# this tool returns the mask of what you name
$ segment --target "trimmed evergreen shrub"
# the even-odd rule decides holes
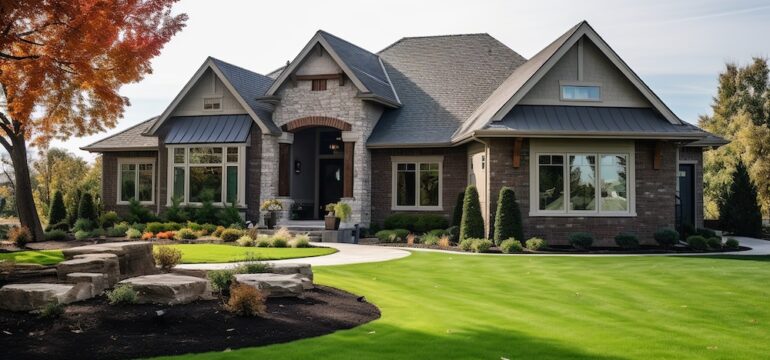
[[[722,230],[737,235],[755,237],[760,237],[762,228],[762,217],[757,198],[757,190],[755,185],[751,181],[746,168],[742,161],[739,161],[732,177],[732,183],[725,197],[719,203],[720,225]]]
[[[135,304],[137,301],[137,293],[130,284],[119,284],[111,291],[107,291],[107,296],[111,305],[122,304]]]
[[[396,242],[396,236],[394,231],[392,230],[381,230],[377,232],[376,232],[374,236],[381,242],[386,243]]]
[[[119,222],[119,218],[118,214],[114,211],[109,211],[102,214],[99,219],[99,222],[104,229],[112,227]]]
[[[449,233],[447,230],[443,229],[434,229],[429,231],[425,234],[429,235],[433,235],[439,237],[446,235],[449,235]]]
[[[163,232],[171,230],[172,229],[168,229],[164,223],[156,222],[151,222],[146,224],[145,231],[154,233]]]
[[[198,233],[188,228],[184,228],[177,231],[174,234],[174,238],[178,240],[194,240],[198,238]]]
[[[240,212],[234,203],[233,203],[220,210],[218,216],[219,220],[219,224],[226,225],[235,224],[239,224],[241,228],[244,222],[241,217]]]
[[[111,237],[121,237],[125,236],[129,228],[127,224],[125,223],[119,223],[121,224],[116,224],[112,227],[107,230],[107,235]]]
[[[585,232],[575,232],[568,235],[569,242],[573,248],[584,251],[590,249],[594,241],[594,238],[592,234]]]
[[[668,228],[661,228],[654,233],[654,238],[659,245],[664,248],[669,248],[677,244],[679,240],[679,234],[676,230]]]
[[[520,209],[515,194],[514,190],[508,187],[502,187],[500,191],[497,204],[497,208],[495,216],[494,235],[494,241],[498,246],[503,240],[511,238],[519,239],[523,239],[522,219]]]
[[[488,252],[491,247],[493,246],[493,242],[491,240],[483,239],[474,239],[472,245],[472,250],[477,253],[483,253]]]
[[[207,276],[211,283],[213,290],[222,293],[229,291],[230,286],[234,279],[234,276],[236,272],[234,269],[223,269],[221,270],[216,270],[208,271]]]
[[[420,214],[416,216],[416,220],[413,229],[405,228],[414,232],[419,233],[423,233],[438,229],[444,229],[448,227],[448,223],[447,219],[443,216],[435,214]]]
[[[243,231],[236,229],[227,229],[222,232],[222,233],[220,237],[224,242],[233,242],[237,240],[243,235]]]
[[[711,238],[706,238],[706,244],[709,249],[714,250],[721,250],[722,248],[722,242],[721,238],[717,237],[709,237]]]
[[[456,201],[453,211],[452,216],[452,221],[451,225],[459,228],[461,223],[463,211],[463,207],[465,194],[465,191],[461,191],[458,195]]]
[[[167,221],[181,223],[187,221],[188,215],[186,211],[182,209],[180,205],[182,200],[180,197],[171,197],[171,205],[164,211],[163,218]]]
[[[484,224],[480,206],[479,198],[477,190],[474,185],[470,185],[466,188],[463,206],[463,212],[460,229],[460,240],[463,240],[471,238],[484,238]]]
[[[65,220],[54,224],[50,224],[46,227],[45,231],[57,230],[61,230],[67,232],[70,230],[70,224]]]
[[[76,240],[84,240],[88,239],[92,237],[92,235],[90,231],[83,230],[79,230],[75,232],[74,236]]]
[[[508,254],[522,252],[523,248],[521,242],[514,238],[510,238],[502,241],[499,245],[500,250],[504,253]]]
[[[401,242],[406,241],[407,236],[410,234],[410,231],[406,229],[395,229],[393,230],[392,230],[395,235],[397,239],[396,241]]]
[[[708,246],[706,240],[703,236],[698,235],[694,235],[687,238],[686,241],[688,245],[692,250],[699,251],[704,251],[708,249]]]
[[[738,250],[740,247],[739,241],[733,238],[729,238],[725,241],[724,246],[724,248],[730,250]]]
[[[48,224],[56,224],[66,220],[67,216],[66,209],[64,203],[63,195],[60,191],[56,191],[51,202],[48,217]]]
[[[383,223],[386,230],[400,229],[408,229],[413,228],[415,223],[417,219],[415,214],[403,213],[395,213],[385,218]]]
[[[698,235],[702,236],[707,239],[715,237],[717,237],[716,232],[712,230],[704,228],[697,228],[695,231],[694,235]]]
[[[438,245],[439,241],[439,236],[434,235],[430,234],[425,234],[427,235],[422,236],[421,241],[423,244],[428,245]]]
[[[537,251],[541,250],[547,247],[547,245],[546,241],[540,238],[534,237],[532,237],[526,241],[525,245],[528,250]]]
[[[81,231],[90,231],[94,228],[94,224],[91,220],[82,218],[76,221],[72,229],[74,232]]]
[[[87,192],[82,195],[78,208],[78,219],[86,219],[90,220],[92,224],[98,224],[98,216],[96,207],[94,203],[92,194]]]
[[[458,246],[461,250],[466,251],[471,251],[473,247],[474,239],[465,239],[461,241],[460,241]]]
[[[182,257],[182,251],[174,247],[168,246],[155,246],[153,253],[153,257],[156,264],[160,266],[162,270],[168,272],[180,262]]]
[[[66,239],[66,232],[62,230],[61,230],[56,229],[45,232],[44,236],[46,241],[62,241]]]
[[[142,237],[142,231],[138,230],[140,229],[133,228],[129,228],[126,232],[126,237],[129,239],[138,239]]]
[[[207,223],[214,223],[222,225],[230,225],[228,224],[220,224],[218,217],[218,209],[215,208],[213,204],[213,193],[207,190],[202,192],[200,196],[201,206],[195,210],[195,218],[196,222],[200,224]]]
[[[635,249],[639,248],[639,241],[636,235],[631,233],[621,233],[615,236],[615,241],[618,246],[623,249]]]
[[[125,220],[131,223],[144,223],[156,220],[155,219],[155,216],[135,198],[131,198],[129,201],[129,212]]]
[[[201,227],[201,231],[205,232],[206,235],[210,235],[215,233],[217,231],[218,227],[217,225],[213,224],[202,224]]]
[[[446,231],[452,243],[458,243],[459,241],[459,230],[460,230],[459,226],[450,226]]]

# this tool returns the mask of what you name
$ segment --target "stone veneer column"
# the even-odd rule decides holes
[[[283,205],[283,211],[280,212],[278,222],[281,223],[290,219],[290,211],[294,201],[291,197],[290,191],[291,187],[290,165],[291,159],[291,149],[294,139],[294,134],[289,132],[284,132],[277,139],[279,152],[277,158],[277,167],[276,176],[278,180],[277,187],[277,199],[281,201]]]
[[[352,209],[352,216],[349,222],[351,224],[360,224],[367,227],[371,219],[370,196],[370,187],[369,178],[370,174],[369,163],[370,161],[368,151],[364,145],[365,140],[362,134],[352,131],[349,132],[342,132],[342,140],[345,144],[346,154],[346,163],[348,155],[351,157],[352,165],[352,172],[350,181],[352,182],[352,194],[345,194],[341,201],[349,204]],[[345,173],[346,180],[349,175]]]

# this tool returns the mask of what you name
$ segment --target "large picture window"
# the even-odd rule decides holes
[[[576,216],[633,215],[629,171],[631,153],[608,153],[572,152],[556,153],[535,153],[536,164],[532,168],[534,172],[533,179],[537,185],[533,193],[533,215],[567,215],[571,214]]]
[[[401,158],[393,157],[393,202],[392,206],[394,210],[440,210],[442,206],[441,194],[442,180],[442,160],[440,157],[410,158]]]
[[[136,159],[127,158],[123,159],[118,159],[118,203],[123,204],[129,203],[133,199],[137,199],[140,203],[149,204],[154,203],[154,159]]]
[[[244,205],[244,180],[245,148],[242,146],[218,145],[216,146],[201,146],[175,147],[169,149],[169,165],[170,169],[169,188],[169,203],[172,197],[176,197],[186,204],[200,204],[206,195],[211,196],[214,203]]]

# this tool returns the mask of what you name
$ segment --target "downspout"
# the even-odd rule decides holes
[[[476,132],[473,132],[470,138],[473,142],[474,141],[481,143],[484,147],[484,151],[485,161],[484,165],[485,179],[485,199],[486,197],[484,213],[486,214],[485,229],[484,239],[488,237],[491,229],[491,219],[490,206],[491,200],[490,193],[491,189],[490,184],[490,148],[489,143],[477,137]]]
[[[156,215],[160,217],[160,206],[161,202],[160,195],[160,189],[161,187],[160,180],[161,162],[160,164],[161,156],[161,147],[159,147],[157,152],[156,169],[156,179],[157,177],[156,184]]]

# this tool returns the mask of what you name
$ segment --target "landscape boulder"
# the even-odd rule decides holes
[[[14,284],[3,286],[0,290],[0,309],[14,311],[30,311],[40,309],[50,303],[65,304],[76,300],[73,291],[76,285],[68,284],[32,283],[34,284]]]
[[[120,269],[118,256],[114,254],[104,253],[88,254],[76,255],[72,259],[61,262],[57,265],[57,275],[60,280],[65,281],[68,279],[68,275],[72,273],[95,273],[104,275],[108,287],[113,285],[120,279]]]
[[[310,264],[302,263],[280,263],[278,264],[271,264],[269,272],[276,274],[288,275],[297,274],[301,276],[303,280],[303,287],[306,291],[313,288],[313,278],[314,278],[311,266]]]
[[[172,305],[189,303],[198,300],[211,298],[210,288],[208,280],[197,277],[173,274],[168,274],[146,275],[127,279],[120,282],[120,284],[130,284],[137,293],[137,302],[142,304],[149,303]]]
[[[304,289],[303,283],[307,279],[300,274],[290,274],[258,273],[256,274],[235,274],[235,281],[238,283],[248,285],[264,292],[267,297],[301,297]]]
[[[108,281],[107,275],[100,273],[68,273],[66,279],[68,283],[81,285],[83,291],[90,295],[89,298],[102,294],[110,285]]]
[[[99,254],[113,254],[117,256],[119,264],[120,278],[125,278],[153,274],[157,273],[153,257],[152,248],[152,243],[143,241],[133,241],[129,242],[119,242],[99,244],[70,248],[62,250],[65,259],[73,259],[80,255]]]

